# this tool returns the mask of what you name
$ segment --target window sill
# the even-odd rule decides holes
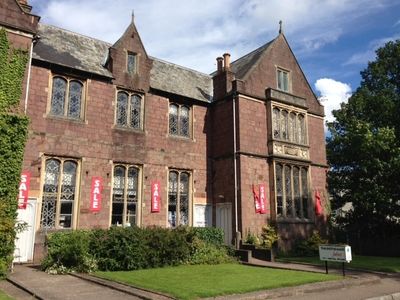
[[[310,148],[309,144],[308,143],[306,144],[298,143],[287,140],[282,139],[272,138],[272,141],[275,142],[279,142],[295,146],[306,147],[306,148]]]
[[[277,219],[277,223],[285,224],[313,224],[314,222],[310,219],[304,219],[292,218],[288,218],[278,217]]]
[[[194,140],[190,137],[181,136],[177,135],[168,134],[168,137],[172,139],[183,141],[189,142],[193,142],[196,140]]]
[[[114,124],[113,129],[118,131],[134,133],[143,134],[145,133],[143,129],[139,128],[135,128],[125,127],[115,125]]]
[[[51,115],[49,114],[45,116],[47,119],[54,120],[64,121],[71,122],[77,124],[84,125],[86,124],[85,120],[81,119],[76,119],[63,116]]]

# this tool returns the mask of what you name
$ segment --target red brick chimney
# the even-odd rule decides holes
[[[213,91],[214,99],[218,100],[226,96],[232,89],[232,82],[235,78],[235,74],[231,71],[230,60],[230,53],[226,53],[221,57],[217,57],[217,71],[213,78]]]
[[[32,5],[31,7],[28,3],[28,0],[17,0],[20,5],[24,11],[26,13],[30,13],[32,9]]]

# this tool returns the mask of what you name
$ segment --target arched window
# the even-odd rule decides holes
[[[168,227],[175,227],[181,225],[189,225],[190,213],[190,201],[189,182],[190,174],[185,171],[180,171],[174,170],[169,172],[168,204]]]
[[[64,116],[64,110],[66,98],[66,93],[67,81],[64,79],[60,77],[54,77],[53,80],[52,92],[51,109],[50,111],[52,115],[60,116]]]
[[[53,79],[52,90],[52,94],[50,108],[50,114],[54,116],[60,116],[69,118],[74,119],[78,119],[82,118],[82,109],[83,95],[84,85],[79,81],[67,78],[67,79],[56,75]]]
[[[281,138],[285,140],[288,140],[288,112],[286,110],[282,110],[284,111],[281,111]]]
[[[111,225],[129,226],[138,225],[137,213],[138,211],[138,190],[139,168],[135,166],[123,165],[114,165],[113,182],[112,211]]]
[[[273,137],[279,139],[280,137],[280,110],[278,108],[274,108],[273,111]]]
[[[173,135],[177,135],[178,133],[178,106],[174,104],[170,104],[169,109],[169,133]]]
[[[57,228],[72,228],[74,205],[76,197],[77,173],[77,162],[73,160],[53,158],[46,159],[45,168],[41,216],[41,227],[46,229]]]
[[[175,104],[174,103],[169,105],[169,131],[170,135],[173,135],[185,137],[190,137],[190,110],[191,109],[186,106]]]
[[[143,101],[141,96],[137,94],[131,94],[127,92],[123,91],[119,91],[117,94],[116,119],[116,125],[119,127],[131,128],[136,129],[142,129],[142,101]]]
[[[298,133],[298,137],[299,141],[297,141],[301,144],[306,144],[306,140],[305,123],[305,119],[303,115],[299,114],[298,117],[298,129],[297,127]]]
[[[296,114],[292,112],[289,115],[289,140],[294,143],[297,142],[296,137],[297,136],[296,131]]]
[[[308,169],[305,167],[301,167],[294,165],[283,163],[275,163],[275,168],[276,210],[277,216],[280,218],[292,218],[309,219],[308,208],[309,195],[308,192],[308,175],[307,177]]]

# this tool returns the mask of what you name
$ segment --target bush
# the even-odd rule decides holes
[[[50,273],[57,274],[62,274],[68,272],[91,272],[97,269],[96,261],[89,251],[89,242],[91,239],[92,234],[88,231],[69,231],[65,232],[56,232],[49,235],[46,244],[48,248],[48,252],[46,257],[42,262],[42,269],[43,269]]]
[[[108,230],[74,231],[53,233],[49,235],[47,244],[48,248],[48,254],[42,263],[42,267],[50,273],[63,273],[71,271],[86,272],[94,271],[97,267],[101,270],[107,271],[128,270],[133,270],[185,264],[215,264],[233,261],[227,248],[222,243],[223,237],[221,229],[180,227],[173,229],[169,229],[157,227],[140,228],[136,227],[113,227]]]
[[[271,225],[270,225],[267,224],[262,227],[262,232],[260,236],[260,247],[263,248],[271,250],[272,248],[277,242],[279,238],[275,228]]]
[[[318,231],[314,230],[312,235],[311,236],[311,237],[304,241],[298,242],[294,249],[294,255],[297,256],[315,256],[319,254],[319,245],[328,243],[328,240],[324,239],[322,239]]]

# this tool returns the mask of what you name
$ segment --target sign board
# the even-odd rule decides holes
[[[320,260],[324,261],[345,262],[349,262],[352,260],[351,247],[347,245],[320,245],[319,248],[319,252]]]
[[[29,172],[24,171],[21,175],[20,180],[18,198],[18,208],[21,209],[26,209],[28,200],[28,197],[30,185],[30,176],[31,176]]]
[[[260,184],[259,187],[259,202],[260,206],[259,213],[261,214],[265,214],[266,212],[266,195],[265,186],[264,184]]]
[[[160,192],[160,182],[158,181],[156,181],[151,184],[151,211],[152,213],[156,213],[160,212],[160,203],[161,199]]]
[[[92,177],[91,193],[90,210],[92,212],[99,212],[101,209],[101,195],[103,187],[102,180],[102,178],[100,177]]]

